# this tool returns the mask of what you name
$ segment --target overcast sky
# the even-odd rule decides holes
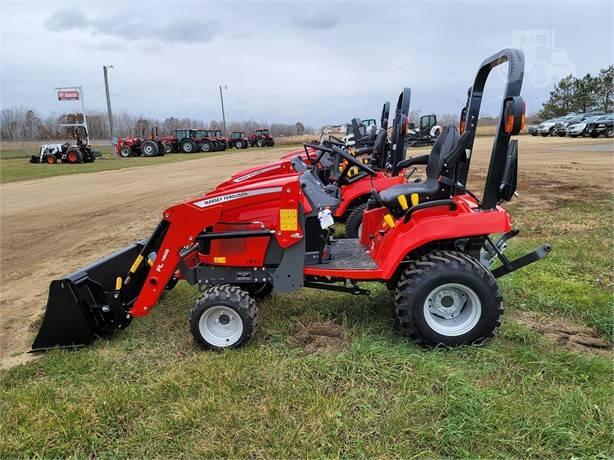
[[[272,122],[304,122],[315,126],[345,121],[353,116],[376,117],[384,100],[393,100],[404,85],[412,88],[412,109],[438,113],[458,113],[480,62],[489,55],[508,46],[523,47],[527,59],[523,94],[530,112],[538,110],[553,82],[569,73],[593,73],[613,62],[613,1],[457,1],[449,2],[405,1],[401,2],[363,1],[294,2],[218,1],[26,1],[0,0],[1,108],[17,105],[33,106],[44,114],[66,111],[71,103],[58,103],[53,88],[66,85],[83,85],[87,110],[106,110],[102,66],[111,64],[110,81],[113,109],[117,112],[125,111],[159,118],[188,116],[205,120],[221,119],[218,84],[226,84],[225,100],[229,120],[251,119]],[[499,74],[488,87],[485,112],[498,113],[497,97],[504,81]]]

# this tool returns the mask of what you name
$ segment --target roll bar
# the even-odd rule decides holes
[[[465,115],[465,123],[464,130],[469,133],[466,158],[461,162],[458,178],[459,182],[466,185],[471,157],[485,84],[492,70],[496,67],[507,62],[508,66],[507,80],[497,130],[494,141],[481,205],[483,209],[494,209],[499,201],[499,188],[504,174],[508,149],[512,135],[518,134],[524,121],[524,103],[520,95],[524,72],[524,56],[521,50],[509,48],[501,51],[484,60],[481,64],[472,86],[470,87]]]
[[[389,117],[390,111],[390,102],[386,101],[383,106],[382,111],[380,123],[380,127],[385,130],[389,129],[388,128]]]
[[[391,141],[391,149],[389,162],[392,166],[392,175],[394,176],[398,175],[400,169],[398,163],[405,159],[405,136],[409,119],[409,111],[411,96],[411,88],[403,88],[403,89],[398,98],[393,121],[393,129]]]

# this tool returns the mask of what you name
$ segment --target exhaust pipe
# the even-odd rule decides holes
[[[41,326],[33,343],[31,351],[43,351],[55,348],[73,348],[88,345],[97,337],[110,336],[115,330],[125,328],[132,320],[129,309],[138,295],[149,270],[140,270],[132,275],[132,283],[122,289],[121,279],[128,272],[145,245],[140,241],[121,250],[61,279],[52,281],[50,286],[48,301]]]

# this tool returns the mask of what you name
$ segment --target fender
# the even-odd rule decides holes
[[[475,202],[467,195],[460,195],[453,198],[457,205],[457,209],[453,212],[446,207],[438,207],[417,211],[408,222],[404,223],[402,217],[396,221],[396,226],[373,240],[370,244],[373,258],[381,270],[381,277],[386,280],[392,279],[406,255],[415,250],[431,242],[500,233],[505,233],[512,230],[511,216],[501,207],[486,211],[478,208]]]

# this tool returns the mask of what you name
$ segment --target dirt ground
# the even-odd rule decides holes
[[[49,283],[134,241],[148,236],[166,207],[210,189],[233,173],[247,167],[278,159],[284,147],[233,153],[223,156],[159,165],[88,174],[81,174],[5,184],[0,187],[0,273],[2,285],[0,291],[0,368],[10,367],[31,357],[27,353],[35,332],[31,325],[38,320],[45,306]],[[519,195],[525,206],[542,201],[552,185],[557,183],[557,193],[586,193],[585,185],[590,185],[601,191],[611,191],[614,145],[610,140],[542,138],[523,136],[520,141]],[[487,138],[478,138],[475,145],[472,169],[475,179],[484,178],[492,141]]]

